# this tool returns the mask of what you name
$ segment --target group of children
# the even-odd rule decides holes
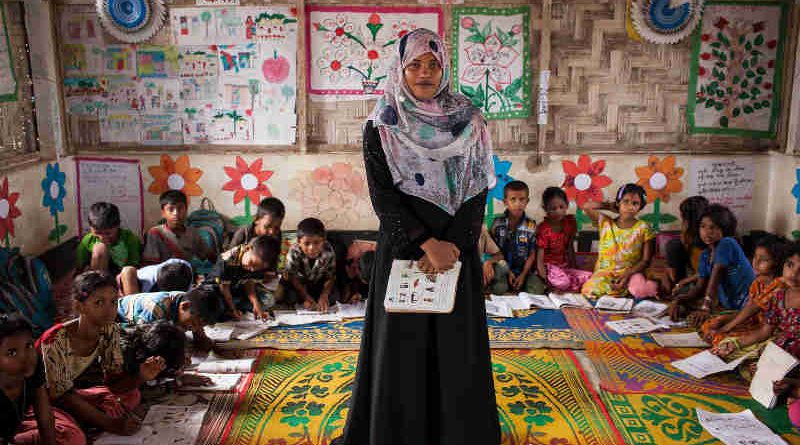
[[[669,303],[668,313],[673,321],[684,320],[699,330],[712,347],[711,352],[729,361],[751,353],[750,358],[739,369],[745,379],[752,378],[758,356],[770,340],[800,360],[800,242],[791,242],[772,234],[763,235],[756,243],[752,260],[748,259],[736,238],[737,219],[727,207],[710,203],[702,196],[689,197],[680,204],[682,227],[680,237],[667,243],[664,249],[667,262],[666,274],[659,277],[647,275],[656,251],[655,242],[656,234],[645,221],[636,218],[647,203],[646,190],[637,184],[627,184],[619,188],[613,202],[589,202],[581,208],[599,229],[598,252],[594,272],[575,269],[574,241],[576,234],[575,217],[566,214],[568,203],[566,195],[560,188],[548,187],[542,195],[542,205],[546,213],[544,221],[538,225],[524,213],[530,197],[528,187],[520,181],[511,181],[504,188],[505,213],[494,220],[491,229],[482,234],[479,247],[483,255],[484,282],[487,293],[499,294],[522,291],[541,295],[547,290],[554,292],[579,292],[590,298],[608,296],[663,299]],[[775,383],[775,394],[787,395],[790,402],[790,420],[800,427],[800,379],[792,376]]]
[[[358,276],[347,292],[335,292],[336,259],[322,222],[314,218],[303,219],[297,226],[297,242],[291,246],[280,268],[284,206],[276,197],[261,200],[254,222],[235,231],[224,253],[213,252],[195,229],[187,225],[187,197],[180,191],[167,191],[159,197],[163,223],[147,231],[143,245],[135,234],[121,227],[118,207],[102,202],[93,204],[88,215],[90,231],[79,243],[76,258],[79,274],[73,281],[75,319],[51,327],[34,342],[32,327],[20,315],[0,315],[0,407],[13,415],[0,417],[0,442],[84,445],[87,430],[106,431],[118,434],[132,434],[140,427],[140,417],[134,413],[140,401],[139,386],[157,378],[172,377],[177,385],[208,383],[195,375],[182,373],[186,364],[187,332],[191,332],[193,350],[208,351],[214,346],[203,327],[224,319],[241,319],[243,311],[251,311],[259,318],[269,318],[269,310],[278,305],[325,310],[336,301],[351,302],[363,298],[364,279]],[[193,265],[200,261],[216,262],[210,272],[198,276]]]

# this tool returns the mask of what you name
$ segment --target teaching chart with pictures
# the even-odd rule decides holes
[[[170,44],[160,45],[143,44],[137,45],[105,44],[95,13],[76,7],[65,8],[61,21],[62,57],[64,68],[64,89],[69,114],[98,117],[101,141],[111,143],[166,145],[187,144],[288,145],[294,143],[296,130],[297,20],[295,8],[287,6],[237,6],[227,2],[205,2],[215,7],[170,8]]]

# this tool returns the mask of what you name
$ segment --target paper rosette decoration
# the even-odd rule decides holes
[[[137,43],[150,39],[166,22],[166,9],[163,0],[96,0],[96,8],[102,24],[107,32],[121,41],[129,43]]]
[[[633,25],[640,36],[648,42],[660,44],[675,44],[687,37],[694,31],[701,18],[704,4],[704,0],[633,0],[630,12]]]

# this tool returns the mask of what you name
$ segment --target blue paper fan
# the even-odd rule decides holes
[[[166,17],[166,9],[162,0],[96,0],[97,11],[103,26],[111,35],[124,42],[135,43],[149,39],[164,25]]]
[[[635,28],[642,37],[649,42],[674,44],[680,41],[693,32],[701,18],[704,0],[634,0],[631,9],[631,18]]]

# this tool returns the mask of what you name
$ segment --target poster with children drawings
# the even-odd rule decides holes
[[[139,77],[144,78],[156,78],[177,77],[179,68],[178,55],[178,51],[176,47],[172,46],[156,46],[152,45],[139,47],[137,51],[137,72]]]
[[[216,46],[180,46],[178,58],[179,64],[179,77],[184,78],[211,77],[217,77],[219,74],[219,65],[218,52]]]
[[[217,43],[216,32],[216,26],[215,9],[209,8],[170,8],[170,20],[174,41],[179,45],[207,45]]]
[[[456,44],[452,46],[453,78],[456,90],[469,97],[474,105],[479,108],[487,119],[525,118],[530,116],[532,102],[530,98],[531,82],[529,39],[530,8],[526,6],[508,8],[458,7],[453,10],[453,34]]]
[[[103,72],[104,50],[102,46],[95,45],[73,44],[64,44],[62,54],[63,67],[65,76],[69,76],[85,74],[100,74]]]
[[[63,82],[64,84],[64,92],[67,97],[73,96],[98,95],[105,93],[106,91],[99,78],[95,76],[81,76],[77,77],[65,77]]]
[[[218,45],[220,64],[220,74],[223,78],[222,81],[225,82],[227,78],[238,78],[242,79],[253,78],[258,78],[261,65],[261,56],[258,45],[254,43],[247,44],[227,45]]]
[[[130,76],[105,76],[100,80],[104,87],[105,92],[102,96],[108,109],[114,111],[120,112],[125,111],[139,111],[141,100],[139,94],[139,85],[135,78]]]
[[[6,25],[5,9],[0,7],[0,102],[9,101],[15,101],[17,97],[17,85],[13,65],[12,53]]]
[[[213,9],[214,15],[214,22],[216,26],[216,38],[215,42],[219,44],[234,44],[245,41],[247,35],[244,23],[243,11],[238,7],[222,7]]]
[[[173,145],[183,143],[181,124],[180,119],[174,114],[159,114],[157,115],[143,115],[140,119],[141,134],[140,138],[142,143],[146,145]]]
[[[96,202],[110,202],[116,205],[120,212],[121,226],[141,235],[144,223],[143,186],[139,161],[128,159],[75,157],[78,213],[78,227],[80,237],[88,231],[88,212],[91,205]]]
[[[102,45],[104,42],[102,31],[97,13],[93,10],[80,7],[70,7],[64,9],[61,14],[61,35],[65,43],[96,44]]]
[[[214,102],[198,103],[190,104],[186,104],[181,115],[182,129],[184,142],[188,144],[207,144],[212,142],[211,136],[214,117],[216,114]]]
[[[167,79],[147,78],[138,80],[139,110],[142,112],[151,114],[178,113],[180,91],[179,79]]]
[[[253,142],[253,131],[252,112],[243,110],[229,109],[215,109],[211,117],[211,126],[209,134],[211,143],[220,144],[240,144]]]
[[[216,101],[219,94],[219,85],[218,78],[214,77],[190,77],[180,79],[180,100],[184,102],[207,101]]]
[[[70,115],[97,118],[102,113],[104,113],[108,110],[104,99],[100,96],[72,96],[66,98],[66,112]]]
[[[247,79],[242,79],[240,82],[230,81],[225,82],[222,87],[223,106],[230,109],[247,110],[253,110],[256,96],[260,88],[260,81],[253,79],[248,83]]]
[[[136,67],[136,53],[135,46],[131,45],[121,45],[106,45],[103,57],[103,73],[107,75],[121,75],[134,76],[137,74]]]
[[[386,77],[386,69],[395,50],[395,45],[402,36],[417,28],[428,28],[442,35],[443,29],[443,17],[441,7],[370,7],[326,6],[309,5],[306,9],[307,23],[307,81],[309,94],[313,100],[342,100],[365,99],[383,94],[382,83]]]
[[[749,1],[745,2],[708,2],[704,8],[702,22],[698,30],[693,36],[693,48],[689,78],[689,91],[687,115],[690,133],[702,133],[725,134],[770,138],[775,136],[780,109],[784,39],[787,16],[787,4]]]
[[[139,116],[137,114],[122,112],[113,112],[109,111],[108,114],[101,116],[100,123],[100,137],[102,142],[123,143],[132,143],[139,142],[140,134]]]

